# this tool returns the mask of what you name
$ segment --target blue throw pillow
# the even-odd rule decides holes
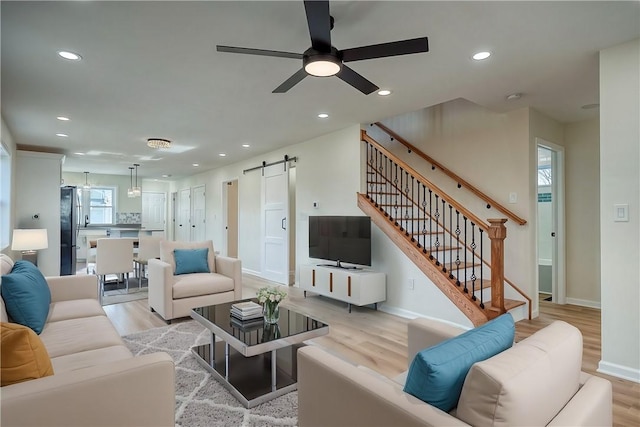
[[[472,365],[477,362],[487,359],[509,348],[513,345],[515,333],[515,325],[512,317],[508,312],[480,326],[425,350],[420,351],[415,357],[409,369],[404,391],[431,405],[448,412],[457,406],[465,378]]]
[[[15,262],[13,268],[9,274],[2,276],[1,294],[6,306],[7,313],[13,322],[29,327],[38,334],[42,333],[48,314],[51,301],[51,295],[49,287],[44,277],[35,265],[28,261],[20,260]]]
[[[175,275],[194,273],[210,273],[208,262],[208,248],[201,248],[197,249],[174,249],[174,258],[176,266]]]

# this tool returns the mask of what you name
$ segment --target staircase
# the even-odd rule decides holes
[[[519,293],[523,296],[525,300],[505,299],[504,294],[504,240],[506,236],[505,219],[489,219],[487,224],[374,140],[362,129],[361,139],[365,145],[366,155],[366,194],[358,194],[358,206],[391,240],[465,315],[476,326],[528,302],[530,319],[530,300],[524,293],[508,282]]]

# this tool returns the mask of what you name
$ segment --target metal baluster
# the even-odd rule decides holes
[[[451,252],[453,249],[453,245],[452,241],[453,237],[453,232],[452,227],[453,229],[452,213],[453,209],[452,205],[449,204],[450,222],[449,226],[450,228],[449,235],[450,239],[450,248]],[[450,254],[449,271],[449,278],[453,280],[454,277],[452,273],[453,267],[453,253]]]
[[[484,309],[485,307],[484,303],[483,302],[483,261],[483,234],[484,230],[480,228],[479,227],[480,237],[480,308]]]
[[[390,160],[385,154],[385,162],[386,166],[385,175],[385,185],[384,187],[386,203],[385,216],[388,217],[390,216],[389,211],[391,206],[390,201],[390,185],[391,177],[389,172],[390,170],[389,166],[390,162]]]
[[[409,194],[409,175],[407,171],[405,171],[405,185],[404,189],[405,197],[405,213],[404,217],[405,221],[405,236],[409,236],[409,219],[410,221],[409,212],[410,201]]]
[[[466,216],[463,216],[464,226],[464,240],[463,244],[464,252],[464,271],[465,275],[464,286],[464,292],[468,294],[467,279],[468,281],[467,275],[468,271],[467,266],[467,220]]]
[[[411,238],[411,242],[415,242],[414,233],[414,199],[413,194],[414,182],[414,178],[412,174],[411,179],[410,195],[408,198],[408,203],[410,210]],[[409,235],[408,232],[407,235]]]
[[[436,251],[436,266],[440,266],[439,254],[439,250],[440,242],[438,229],[439,225],[439,219],[440,215],[439,208],[439,196],[437,193],[435,196],[435,202],[436,210],[434,216],[435,216],[436,230],[435,253]]]
[[[422,203],[423,219],[423,227],[422,231],[423,237],[423,253],[427,253],[426,239],[427,237],[427,226],[426,201],[426,187],[427,186],[423,185],[423,199]]]
[[[398,181],[398,165],[394,163],[395,169],[394,167],[395,171],[394,177],[393,186],[395,198],[394,199],[394,218],[390,218],[395,224],[397,227],[398,223],[397,218],[398,218],[397,214],[398,204],[398,195],[396,191],[396,189]],[[394,220],[395,217],[395,222]]]
[[[447,251],[445,250],[446,242],[446,203],[444,199],[442,199],[442,226],[443,236],[442,243],[443,247],[442,254],[442,266],[443,266],[442,270],[445,274],[447,272],[446,263],[446,255]]]
[[[459,223],[460,213],[457,209],[456,211],[456,228],[455,232],[456,236],[456,253],[457,251],[456,260],[456,285],[460,287],[460,278],[459,267],[461,262],[460,259],[460,237],[461,231]]]
[[[432,202],[432,191],[433,190],[429,189],[429,233],[432,238],[433,234],[433,224],[432,207],[433,203]],[[429,255],[429,259],[433,260],[432,247],[432,245],[430,241]]]
[[[475,225],[472,221],[471,223],[471,227],[472,239],[471,246],[472,252],[471,256],[472,270],[471,278],[472,284],[472,298],[475,302],[476,299],[475,290],[475,283],[477,278],[475,274],[475,251],[476,247],[475,238]]]
[[[420,231],[420,216],[421,212],[420,195],[420,188],[421,184],[420,181],[416,180],[417,186],[417,211],[418,213],[416,217],[418,231],[417,238],[417,247],[421,249],[422,246],[420,242],[420,234],[422,234]]]

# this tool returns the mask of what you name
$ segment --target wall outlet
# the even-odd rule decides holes
[[[319,207],[319,202],[317,201],[313,201],[313,208],[318,209]]]
[[[411,278],[409,279],[408,280],[408,289],[410,290],[414,290],[414,280],[415,279]]]

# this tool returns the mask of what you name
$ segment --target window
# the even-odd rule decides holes
[[[93,186],[89,189],[78,188],[78,197],[80,208],[80,212],[82,213],[83,223],[88,219],[88,223],[94,225],[113,224],[115,216],[115,208],[116,187],[99,187]]]
[[[10,213],[11,191],[11,156],[7,148],[2,144],[0,144],[0,250],[9,246],[10,240]]]

